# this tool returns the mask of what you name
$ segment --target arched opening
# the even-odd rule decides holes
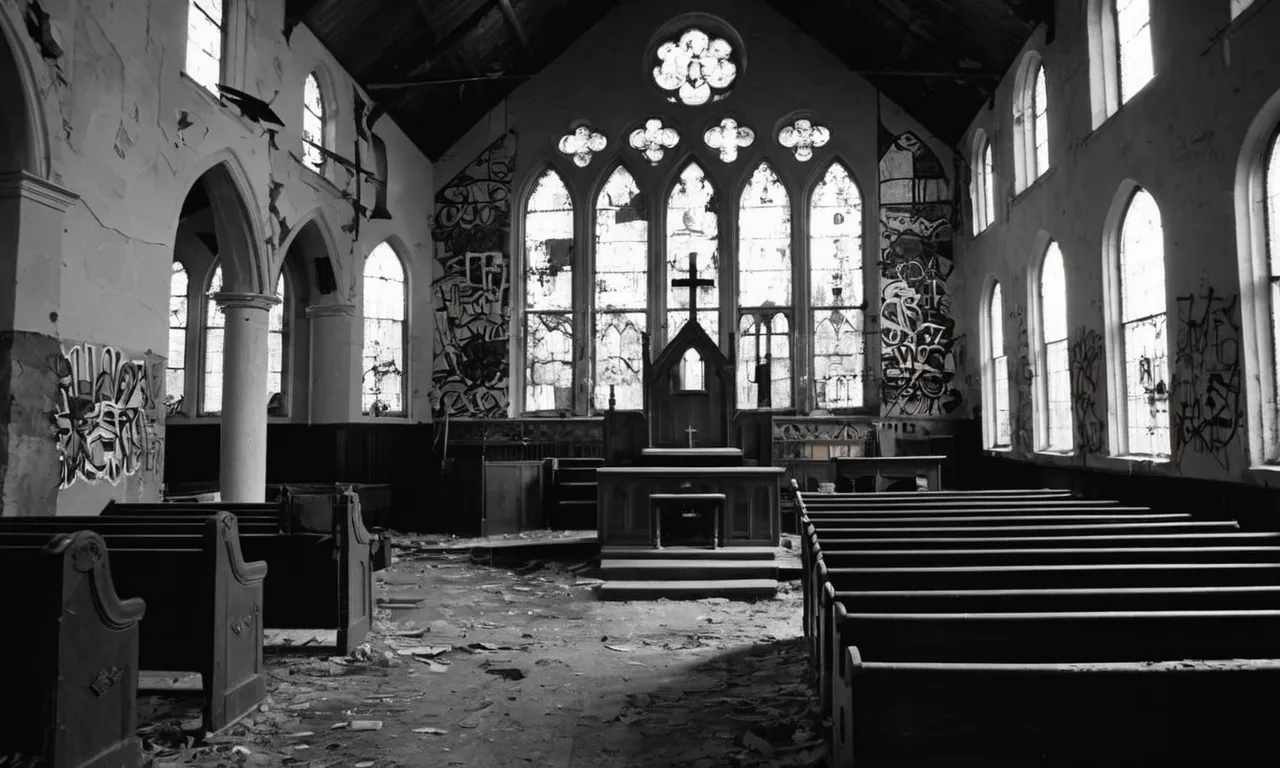
[[[277,390],[270,389],[269,414],[274,417],[288,417],[290,421],[307,421],[312,391],[340,373],[332,370],[317,370],[313,379],[310,365],[311,329],[307,317],[307,309],[322,296],[335,293],[337,288],[328,241],[318,220],[312,217],[301,227],[288,245],[277,282],[285,285],[281,304],[273,313],[273,322],[270,331],[278,334],[280,383]],[[278,315],[280,328],[276,329],[274,319]]]
[[[39,171],[27,106],[29,102],[17,58],[10,46],[6,29],[0,29],[0,98],[7,107],[0,111],[0,174],[25,170],[39,175]]]

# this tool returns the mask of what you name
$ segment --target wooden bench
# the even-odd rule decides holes
[[[941,489],[941,468],[946,456],[897,456],[893,457],[832,457],[837,486],[846,485],[852,488],[858,478],[873,477],[878,480],[882,477],[917,477],[924,476],[929,491],[937,491]]]
[[[266,697],[263,669],[262,632],[263,582],[268,571],[265,563],[244,561],[235,517],[223,512],[190,521],[186,534],[168,534],[150,539],[121,530],[120,526],[96,517],[0,518],[0,544],[33,544],[77,528],[97,532],[110,550],[112,574],[118,592],[138,596],[146,602],[147,614],[141,628],[139,668],[150,670],[199,672],[202,678],[204,728],[216,733],[252,710]]]
[[[7,662],[5,680],[7,706],[0,732],[0,756],[18,755],[37,764],[60,767],[137,768],[142,760],[136,725],[140,619],[144,618],[144,602],[136,598],[121,600],[113,584],[110,557],[102,538],[84,530],[19,543],[0,537],[0,578],[7,586],[4,609],[14,623],[0,635],[0,653]]]
[[[143,519],[160,524],[222,510],[253,520],[252,534],[242,534],[242,544],[248,556],[268,562],[272,575],[266,583],[265,625],[272,629],[337,629],[337,650],[345,655],[365,640],[373,625],[373,588],[372,537],[363,524],[358,499],[350,493],[335,495],[332,507],[310,506],[300,512],[294,506],[217,504],[202,505],[154,504],[110,504],[103,512],[104,518],[123,517]],[[276,529],[264,529],[271,515],[284,515]]]
[[[1274,660],[1007,664],[864,662],[856,647],[846,648],[841,700],[834,713],[832,765],[847,768],[1038,766],[1088,766],[1092,768],[1130,768],[1134,766],[1246,766],[1273,752],[1274,708],[1256,703],[1269,700],[1280,681],[1280,663]]]
[[[851,613],[887,613],[910,614],[937,613],[1008,613],[1037,612],[1219,610],[1280,610],[1280,584],[1225,587],[1124,587],[1061,589],[924,590],[836,591],[833,598]]]

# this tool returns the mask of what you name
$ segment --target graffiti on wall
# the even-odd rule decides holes
[[[1014,384],[1016,396],[1016,406],[1013,412],[1013,446],[1018,450],[1025,453],[1032,453],[1035,449],[1033,442],[1033,411],[1032,390],[1035,374],[1030,359],[1029,335],[1025,305],[1019,304],[1010,315],[1015,320],[1016,336],[1016,355],[1014,374]]]
[[[437,193],[433,237],[438,268],[433,283],[435,322],[433,381],[433,404],[448,416],[498,418],[507,416],[509,367],[510,269],[509,236],[511,221],[511,200],[516,141],[513,131],[498,139]]]
[[[62,354],[51,356],[48,362],[57,380],[57,405],[52,417],[61,467],[59,487],[66,489],[78,480],[90,483],[105,481],[115,486],[124,478],[141,472],[158,474],[162,471],[163,451],[162,416],[164,405],[156,396],[161,392],[163,364],[159,358],[141,359],[129,355],[118,348],[84,343],[66,349]]]
[[[1071,380],[1071,390],[1073,422],[1077,451],[1083,455],[1102,453],[1105,443],[1106,423],[1098,409],[1098,392],[1103,382],[1103,369],[1104,343],[1102,334],[1097,330],[1081,326],[1071,334],[1068,350],[1068,362]]]
[[[962,357],[962,340],[955,332],[948,281],[953,272],[953,205],[946,176],[937,155],[914,133],[907,132],[887,140],[879,165],[880,186],[881,354],[880,390],[883,415],[936,416],[951,413],[960,407],[962,399],[958,376]]]
[[[1229,447],[1240,431],[1244,420],[1240,344],[1241,327],[1238,318],[1239,295],[1218,296],[1210,286],[1200,293],[1177,297],[1176,303],[1178,315],[1175,355],[1175,389],[1172,407],[1174,461],[1180,462],[1187,451],[1212,457],[1224,468],[1229,468]]]

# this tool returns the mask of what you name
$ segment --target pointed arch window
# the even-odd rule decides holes
[[[405,414],[404,381],[407,368],[405,354],[407,299],[405,272],[401,259],[390,243],[384,241],[371,250],[364,264],[363,281],[362,413],[376,416]]]
[[[1115,356],[1124,375],[1118,382],[1122,396],[1123,410],[1118,413],[1124,444],[1117,446],[1119,452],[1129,455],[1164,457],[1170,455],[1169,376],[1166,289],[1162,222],[1156,200],[1146,191],[1139,188],[1132,195],[1121,219],[1118,237],[1118,309],[1120,354]]]
[[[1001,285],[997,282],[989,293],[985,321],[988,352],[986,360],[986,384],[983,389],[986,402],[986,411],[989,415],[985,418],[988,446],[995,448],[1008,448],[1011,444],[1011,427],[1008,376],[1008,363],[1005,347],[1003,323],[1003,302]]]
[[[304,83],[304,96],[302,121],[303,137],[303,160],[307,166],[318,173],[324,173],[326,159],[320,148],[328,148],[325,135],[326,116],[323,95],[315,73],[309,73]]]
[[[573,348],[574,344],[572,271],[574,258],[574,210],[568,190],[559,174],[548,169],[537,180],[526,204],[524,233],[525,267],[525,411],[567,411],[573,407],[574,373]]]
[[[187,7],[187,30],[185,72],[193,80],[214,94],[218,93],[217,85],[222,79],[222,62],[225,45],[224,29],[225,25],[224,0],[189,0]]]
[[[1125,103],[1152,80],[1155,74],[1150,25],[1150,13],[1149,0],[1110,0],[1114,7],[1119,83],[1119,100],[1121,104]]]
[[[281,301],[270,308],[268,316],[268,365],[267,374],[268,414],[273,415],[282,415],[285,411],[287,379],[288,325],[287,320],[289,316],[288,307],[289,297],[286,292],[286,281],[283,271],[277,282],[276,295]]]
[[[972,164],[973,171],[972,178],[971,198],[973,207],[973,230],[976,235],[986,230],[994,221],[994,189],[995,183],[991,143],[985,133],[979,130],[975,140]]]
[[[739,327],[737,370],[737,407],[741,409],[768,408],[790,408],[792,404],[791,314],[792,310],[791,205],[788,193],[772,166],[763,161],[755,168],[739,200],[737,265],[738,285]]]
[[[644,199],[634,177],[623,166],[618,166],[608,178],[596,201],[595,234],[595,296],[593,404],[596,409],[608,409],[611,385],[616,408],[636,410],[643,408],[642,335],[647,328],[649,227]]]
[[[1017,68],[1014,78],[1013,151],[1016,189],[1019,193],[1026,189],[1045,173],[1049,167],[1048,105],[1046,75],[1041,55],[1035,49],[1025,52]]]
[[[714,281],[714,285],[697,288],[697,321],[714,341],[719,339],[720,260],[719,245],[719,199],[713,185],[701,166],[692,160],[681,172],[667,198],[666,241],[667,341],[671,339],[683,328],[689,317],[689,289],[671,286],[673,280],[690,278],[690,258],[696,259],[697,279]]]
[[[166,407],[172,411],[180,410],[185,399],[186,387],[186,353],[189,318],[189,280],[187,271],[181,262],[173,261],[171,270],[169,316],[169,330],[168,353],[166,364],[166,388],[165,399]]]
[[[1034,172],[1034,177],[1038,178],[1048,170],[1050,164],[1049,151],[1047,86],[1044,66],[1040,65],[1036,69],[1033,86],[1032,104],[1033,152],[1035,161]]]
[[[1056,242],[1051,242],[1046,250],[1041,264],[1038,300],[1040,339],[1039,369],[1037,379],[1043,383],[1038,393],[1043,398],[1043,432],[1039,441],[1041,450],[1064,452],[1073,449],[1072,405],[1069,361],[1065,271],[1061,250]]]
[[[862,226],[863,209],[860,191],[847,169],[841,163],[833,162],[813,192],[809,214],[810,304],[812,316],[814,366],[813,375],[815,404],[818,409],[855,408],[864,405],[865,313]]]
[[[222,274],[220,265],[214,267],[206,289],[205,325],[203,336],[203,388],[200,414],[205,415],[217,415],[221,414],[222,398],[224,341],[225,337],[225,320],[223,311],[212,297],[222,290]]]
[[[1271,337],[1272,375],[1271,401],[1280,405],[1280,127],[1271,138],[1265,161],[1265,173],[1262,192],[1265,200],[1263,219],[1265,231],[1265,248],[1268,279],[1269,313]],[[1273,405],[1272,424],[1280,420],[1280,416],[1274,413],[1278,405]],[[1271,461],[1276,456],[1267,456]]]

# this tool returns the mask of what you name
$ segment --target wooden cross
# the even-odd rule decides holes
[[[689,304],[690,321],[696,322],[697,300],[698,289],[702,287],[713,287],[716,283],[711,279],[699,279],[697,273],[697,252],[689,252],[689,277],[673,279],[671,283],[672,287],[683,288],[688,288],[690,293]]]
[[[693,434],[697,432],[697,428],[693,428],[691,425],[687,428],[686,432],[689,438],[689,448],[694,448],[694,441]]]

